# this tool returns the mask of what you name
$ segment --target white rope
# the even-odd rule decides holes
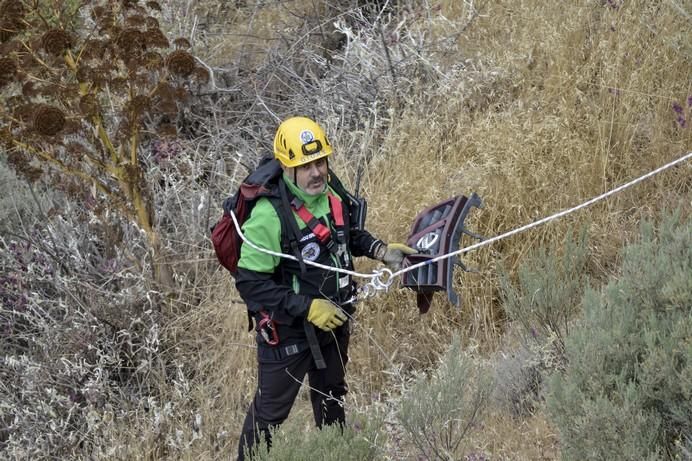
[[[602,194],[572,208],[566,209],[552,215],[491,238],[450,253],[439,256],[394,272],[385,267],[375,270],[369,274],[357,272],[325,265],[305,260],[306,264],[326,270],[350,275],[356,277],[371,279],[369,283],[360,288],[360,295],[366,297],[372,296],[379,291],[387,291],[392,284],[395,278],[415,269],[485,246],[500,240],[520,233],[548,222],[562,217],[589,206],[637,184],[663,171],[692,158],[692,151],[687,154],[642,176]],[[299,261],[295,256],[273,251],[259,246],[248,240],[242,232],[235,215],[231,209],[231,217],[242,240],[256,250],[278,257]]]
[[[515,235],[553,220],[557,219],[591,205],[610,196],[620,192],[645,180],[675,165],[683,162],[692,158],[692,152],[688,152],[687,154],[680,158],[656,169],[636,179],[615,188],[574,207],[559,212],[529,224],[520,227],[502,234],[447,254],[441,255],[435,258],[407,267],[392,274],[390,278],[394,278],[423,266],[473,250],[490,244],[505,238]]]
[[[270,255],[295,261],[299,261],[295,256],[273,251],[259,246],[247,239],[241,229],[233,210],[228,210],[238,233],[242,240],[253,248],[259,251]],[[326,270],[346,274],[353,276],[365,278],[371,278],[378,277],[382,271],[381,270],[377,270],[370,274],[366,274],[326,265],[307,260],[303,260],[305,264],[320,268]]]

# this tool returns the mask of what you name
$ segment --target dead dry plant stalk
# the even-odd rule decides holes
[[[121,6],[113,2],[92,1],[75,4],[68,2],[47,7],[38,3],[13,9],[19,3],[6,0],[2,4],[3,10],[11,11],[14,22],[23,26],[7,31],[8,37],[0,46],[2,57],[2,139],[7,149],[10,164],[27,179],[35,181],[44,173],[58,173],[48,176],[54,184],[73,180],[82,185],[68,190],[76,199],[83,200],[89,197],[110,203],[108,208],[120,214],[124,221],[136,226],[146,235],[155,264],[157,278],[163,287],[173,287],[172,273],[167,269],[150,186],[146,181],[142,151],[152,140],[174,134],[179,104],[186,98],[188,77],[197,70],[193,55],[179,48],[162,58],[170,46],[155,17],[158,13],[155,1],[141,6],[134,2],[124,2]],[[47,28],[47,22],[58,23],[59,27]]]

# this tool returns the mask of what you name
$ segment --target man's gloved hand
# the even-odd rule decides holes
[[[417,253],[417,250],[400,243],[391,243],[388,244],[381,260],[386,264],[389,269],[396,271],[400,269],[404,258],[408,255]]]
[[[314,299],[310,305],[307,316],[307,320],[319,328],[325,331],[329,331],[343,324],[347,319],[347,317],[343,311],[337,306],[325,299]]]

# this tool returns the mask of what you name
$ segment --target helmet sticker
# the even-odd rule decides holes
[[[311,142],[315,140],[314,135],[311,130],[303,130],[300,134],[301,143],[306,144]]]
[[[319,257],[320,253],[320,249],[319,245],[315,242],[309,242],[301,251],[301,255],[305,260],[310,261],[315,261]]]

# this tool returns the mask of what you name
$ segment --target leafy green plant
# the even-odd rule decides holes
[[[501,280],[501,288],[503,295],[503,307],[510,320],[518,323],[521,327],[521,333],[525,342],[543,343],[551,337],[555,338],[555,345],[560,352],[564,347],[564,338],[569,332],[570,321],[574,318],[579,309],[579,300],[588,281],[586,270],[588,251],[586,244],[586,236],[584,232],[575,240],[570,232],[566,238],[561,255],[555,246],[549,249],[540,247],[519,267],[517,285],[512,284],[506,273]]]
[[[455,335],[448,350],[442,358],[439,366],[430,377],[420,376],[402,396],[398,406],[396,418],[420,454],[427,459],[452,460],[459,459],[464,440],[479,422],[492,388],[491,380],[482,367],[463,351],[460,339]]]
[[[503,307],[510,321],[518,326],[517,332],[521,340],[520,346],[512,352],[499,354],[494,367],[496,386],[493,394],[495,402],[509,409],[515,416],[533,412],[543,398],[545,378],[549,373],[564,366],[564,341],[569,332],[569,327],[579,310],[579,300],[588,281],[586,270],[588,251],[584,232],[575,240],[569,233],[561,252],[556,246],[535,250],[518,269],[518,281],[512,284],[507,270],[501,277],[500,286],[504,302]]]
[[[589,289],[583,298],[584,318],[566,339],[567,369],[552,379],[548,399],[549,412],[559,428],[564,459],[629,459],[633,460],[671,458],[688,440],[692,430],[692,399],[692,368],[689,363],[692,356],[692,265],[692,220],[673,215],[668,217],[657,229],[649,221],[642,224],[640,241],[626,248],[621,275],[606,286],[602,293]]]
[[[380,459],[382,446],[384,445],[383,420],[379,414],[360,414],[354,416],[349,424],[343,428],[337,425],[326,426],[319,430],[304,431],[294,424],[287,424],[273,431],[272,446],[271,450],[267,450],[266,443],[262,439],[250,458],[255,461],[289,461],[303,459],[317,459],[327,461],[355,461]]]

